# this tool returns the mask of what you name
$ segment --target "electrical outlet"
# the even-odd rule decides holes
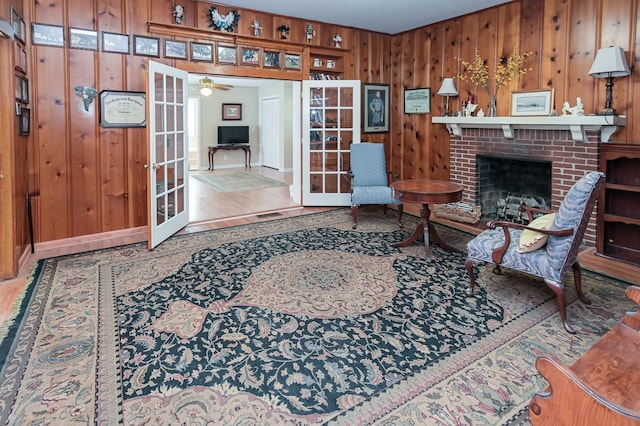
[[[227,160],[228,158],[227,154],[226,156],[225,154],[223,157],[224,160]]]

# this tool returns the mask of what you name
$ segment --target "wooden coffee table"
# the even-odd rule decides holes
[[[404,202],[413,202],[422,204],[421,212],[421,220],[413,234],[406,240],[396,244],[395,247],[404,247],[411,244],[420,237],[424,237],[425,252],[427,257],[434,257],[429,244],[431,240],[443,248],[449,251],[456,251],[457,249],[445,243],[436,232],[435,228],[429,219],[430,215],[429,204],[440,204],[461,201],[463,186],[451,182],[427,179],[411,179],[398,181],[391,183],[394,197]]]

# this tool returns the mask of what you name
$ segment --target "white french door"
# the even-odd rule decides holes
[[[350,206],[350,184],[347,174],[350,167],[350,144],[360,142],[360,80],[304,80],[302,91],[302,170],[303,206]]]
[[[148,222],[148,248],[152,249],[188,224],[189,219],[188,174],[189,167],[188,150],[187,113],[188,72],[149,60],[148,96],[149,100],[148,114],[149,118],[148,129],[149,162],[146,166],[148,170],[148,189],[149,193],[148,206],[149,215]]]

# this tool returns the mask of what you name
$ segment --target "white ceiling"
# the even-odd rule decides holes
[[[512,0],[400,0],[395,4],[386,0],[229,0],[223,3],[231,7],[251,9],[276,14],[358,28],[388,34],[395,34],[477,11],[501,4],[507,3]]]

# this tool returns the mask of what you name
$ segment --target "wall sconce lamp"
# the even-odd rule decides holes
[[[606,95],[605,108],[598,113],[598,115],[617,115],[616,111],[612,106],[612,100],[613,78],[627,76],[631,73],[624,54],[624,50],[620,47],[611,46],[599,49],[588,74],[595,78],[606,78]]]
[[[449,105],[449,96],[458,96],[458,92],[455,86],[453,78],[444,78],[441,87],[437,93],[438,95],[442,96],[446,96],[446,101],[445,116],[450,116]]]

